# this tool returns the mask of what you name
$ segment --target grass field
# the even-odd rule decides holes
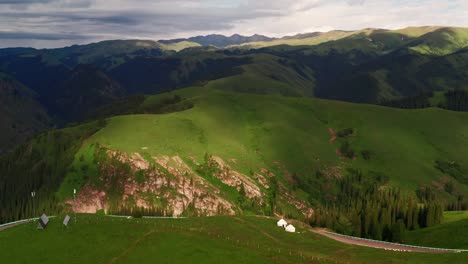
[[[205,153],[216,155],[226,160],[234,158],[238,160],[233,167],[247,174],[251,170],[255,171],[263,167],[272,168],[275,162],[280,162],[289,171],[304,176],[312,174],[318,169],[332,166],[360,168],[364,171],[373,171],[382,172],[391,177],[391,182],[408,190],[414,190],[422,184],[441,184],[443,174],[435,168],[435,160],[456,161],[466,173],[468,166],[462,157],[467,156],[468,132],[467,113],[453,112],[433,108],[418,110],[403,110],[376,106],[306,98],[287,98],[279,96],[257,95],[233,93],[205,88],[189,88],[174,92],[195,103],[195,107],[186,111],[160,115],[140,115],[120,116],[109,119],[109,124],[90,139],[88,143],[99,143],[109,148],[131,153],[136,152],[151,155],[178,155],[185,160],[189,154],[201,162]],[[339,141],[332,145],[328,142],[331,136],[327,128],[341,129],[353,128],[355,132],[350,139],[351,145],[357,154],[356,160],[340,158],[335,151],[339,146]],[[468,187],[453,180],[459,193],[468,193]],[[358,154],[363,150],[368,150],[373,154],[368,162]]]
[[[396,252],[346,245],[315,234],[299,227],[296,234],[287,233],[276,226],[276,220],[256,217],[224,217],[173,219],[126,219],[92,215],[78,215],[78,222],[75,226],[72,219],[69,229],[61,226],[61,217],[52,219],[46,230],[36,230],[36,223],[29,223],[0,232],[0,259],[13,263],[222,263],[377,263],[461,263],[468,259],[467,253],[431,254]]]
[[[444,223],[440,225],[424,229],[409,232],[407,241],[412,244],[426,246],[440,247],[449,248],[468,249],[468,238],[466,234],[468,234],[468,211],[462,212],[446,212],[444,215]]]

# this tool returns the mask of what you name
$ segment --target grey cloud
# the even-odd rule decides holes
[[[33,20],[45,20],[46,23],[62,23],[61,26],[74,25],[77,29],[83,22],[87,25],[93,24],[101,29],[104,25],[114,26],[121,26],[117,30],[126,30],[125,26],[142,26],[141,32],[160,32],[157,28],[169,28],[173,30],[213,30],[230,28],[235,21],[248,20],[253,18],[279,16],[283,15],[280,11],[254,10],[245,11],[238,9],[231,9],[225,8],[219,9],[214,13],[210,8],[198,8],[195,10],[179,10],[161,11],[157,10],[151,11],[144,10],[122,11],[116,10],[102,11],[84,10],[53,12],[30,12],[22,10],[13,12],[0,12],[0,17],[21,21],[26,19]],[[110,32],[116,29],[109,28]],[[133,32],[121,32],[123,33],[134,33]]]
[[[24,5],[24,4],[41,3],[48,3],[56,0],[0,0],[0,4],[20,4]]]
[[[186,37],[196,34],[222,33],[227,34],[239,33],[244,34],[287,34],[320,28],[333,29],[356,29],[362,27],[391,27],[403,25],[426,24],[428,20],[445,24],[455,23],[461,26],[467,26],[466,9],[460,8],[460,3],[467,3],[463,0],[455,0],[457,8],[450,11],[433,13],[430,7],[436,3],[440,6],[449,5],[436,0],[424,0],[410,6],[399,0],[375,0],[371,1],[361,0],[208,0],[201,1],[191,0],[30,0],[21,1],[0,0],[0,30],[1,46],[5,46],[7,33],[13,39],[19,40],[27,45],[50,45],[57,39],[56,43],[81,43],[87,40],[100,40],[114,38],[148,38],[153,39],[177,37]],[[49,34],[43,32],[60,32],[55,34]],[[28,44],[28,35],[32,41]]]
[[[19,40],[23,39],[46,40],[74,40],[86,38],[86,37],[82,35],[65,33],[66,34],[54,33],[45,33],[23,32],[10,32],[0,31],[0,39],[17,39]]]

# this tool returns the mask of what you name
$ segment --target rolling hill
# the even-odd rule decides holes
[[[320,49],[344,51],[349,51],[352,49],[369,49],[378,50],[381,52],[388,52],[398,50],[410,51],[422,54],[439,55],[446,55],[457,51],[464,48],[468,45],[468,30],[465,28],[447,27],[411,27],[395,30],[375,29],[371,28],[353,31],[339,31],[319,32],[303,34],[271,40],[245,43],[238,46],[238,47],[254,49],[284,45],[293,46],[316,46],[324,43]],[[361,40],[361,42],[356,42],[356,40]]]
[[[56,200],[59,204],[68,203],[77,211],[92,213],[101,209],[117,213],[132,209],[136,206],[152,210],[152,214],[170,215],[269,214],[275,213],[303,219],[309,217],[316,206],[333,201],[339,179],[347,176],[349,169],[357,169],[367,178],[389,179],[384,186],[397,186],[405,193],[415,196],[417,190],[430,190],[441,201],[451,202],[468,193],[467,165],[463,158],[467,139],[466,114],[438,109],[405,110],[316,99],[238,93],[203,87],[181,89],[173,93],[147,97],[132,114],[109,118],[106,123],[93,123],[43,135],[3,159],[4,177],[20,184],[29,180],[22,179],[23,171],[43,163],[33,174],[23,176],[40,178],[44,172],[53,171],[52,182],[27,183],[40,190],[47,201]],[[340,137],[331,145],[329,129],[340,131],[351,128],[353,135]],[[69,199],[74,188],[79,190],[76,203]],[[60,170],[52,161],[60,156]],[[348,159],[342,152],[353,153]],[[26,191],[29,187],[25,185],[19,189]],[[447,131],[451,131],[453,137],[447,137]],[[444,126],[432,126],[436,122]]]
[[[275,46],[282,45],[296,46],[311,45],[315,45],[320,44],[325,42],[337,40],[355,34],[355,32],[351,31],[332,31],[323,33],[320,32],[304,34],[299,34],[294,36],[288,37],[284,37],[280,39],[277,39],[265,41],[258,41],[246,43],[239,45],[244,48],[259,48]]]
[[[466,129],[462,123],[467,114],[435,109],[413,110],[408,111],[367,105],[357,105],[332,101],[297,98],[285,98],[278,96],[263,96],[221,92],[207,88],[193,88],[177,91],[176,94],[193,102],[196,106],[191,110],[164,115],[143,115],[115,117],[109,120],[109,124],[89,141],[131,154],[135,152],[146,152],[150,155],[192,156],[200,163],[205,153],[221,156],[224,160],[243,158],[250,161],[251,165],[231,165],[247,174],[249,169],[258,171],[262,166],[269,167],[276,161],[281,162],[290,173],[297,173],[304,176],[315,172],[321,165],[330,166],[355,166],[388,173],[394,183],[410,189],[416,189],[419,185],[439,180],[442,175],[432,164],[436,159],[453,160],[463,165],[463,143],[466,139]],[[350,127],[357,131],[350,141],[358,149],[369,149],[375,153],[375,160],[367,161],[362,159],[348,160],[340,158],[335,152],[335,148],[327,141],[331,136],[328,131],[330,127],[337,130]],[[448,127],[456,127],[454,136],[455,140],[443,140]],[[152,138],[171,138],[171,142],[157,141],[150,145],[144,142],[152,142]],[[436,120],[443,120],[444,126],[438,129],[431,125]],[[288,119],[288,125],[284,127],[283,119]],[[320,162],[314,163],[313,158],[319,158]],[[230,120],[228,125],[221,120]],[[392,162],[401,165],[393,167]],[[166,129],[158,130],[159,125]],[[401,152],[404,148],[410,151]],[[153,128],[150,124],[158,124]]]

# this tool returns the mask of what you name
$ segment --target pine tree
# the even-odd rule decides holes
[[[393,242],[400,242],[398,243],[404,242],[405,236],[405,225],[403,220],[401,219],[400,219],[392,226],[391,233],[391,238]]]

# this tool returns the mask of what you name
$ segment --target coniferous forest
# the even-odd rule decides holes
[[[59,208],[58,203],[55,196],[55,192],[61,184],[69,166],[72,162],[75,154],[85,139],[93,134],[106,124],[104,121],[98,121],[75,127],[59,130],[52,130],[41,134],[37,136],[29,142],[19,147],[15,151],[3,156],[0,160],[0,194],[0,223],[8,222],[28,218],[39,215],[43,212],[50,214],[61,211],[64,208]],[[31,192],[36,192],[33,198]]]
[[[430,98],[434,97],[434,93],[430,92],[422,93],[418,95],[405,97],[396,99],[386,99],[381,101],[380,105],[397,108],[408,109],[418,109],[427,108],[433,106],[449,110],[467,112],[468,110],[468,91],[459,89],[457,90],[453,90],[447,91],[443,93],[443,102],[440,102],[436,105],[431,105]]]
[[[323,183],[320,188],[324,191],[328,190],[329,196],[321,203],[325,206],[319,206],[310,220],[311,225],[329,228],[343,234],[367,238],[396,242],[404,242],[406,231],[433,226],[441,223],[443,219],[444,205],[436,200],[434,196],[428,198],[416,195],[416,193],[403,193],[397,188],[388,186],[388,177],[382,174],[372,173],[365,175],[359,170],[348,169],[346,176],[336,179],[334,188],[329,188]],[[299,183],[299,187],[312,191],[315,186],[320,186],[320,179],[324,177],[319,172],[315,180]]]

